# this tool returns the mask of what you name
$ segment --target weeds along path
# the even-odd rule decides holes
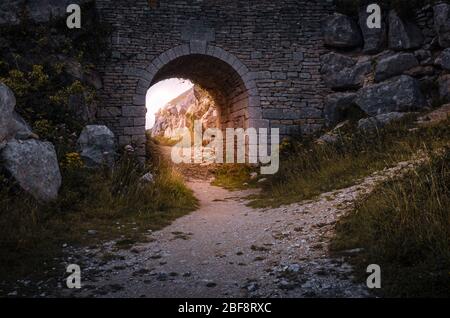
[[[356,198],[371,191],[374,185],[411,167],[414,163],[406,162],[366,178],[357,185],[341,190],[323,194],[316,199],[274,209],[252,209],[246,205],[246,198],[253,190],[231,192],[211,185],[207,180],[191,180],[187,182],[200,200],[200,208],[191,214],[178,219],[163,230],[149,234],[149,242],[137,245],[128,250],[118,250],[114,248],[115,242],[110,242],[99,248],[79,251],[85,253],[82,290],[72,291],[66,296],[121,297],[359,297],[371,296],[366,286],[353,283],[352,269],[340,256],[331,257],[328,252],[329,239],[333,234],[334,225],[341,215],[351,208]]]

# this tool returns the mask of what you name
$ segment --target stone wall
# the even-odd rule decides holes
[[[322,56],[322,71],[326,84],[333,92],[325,97],[324,114],[327,126],[332,127],[348,119],[350,114],[357,110],[360,117],[358,124],[361,128],[370,126],[374,123],[380,125],[403,117],[409,113],[423,111],[450,102],[450,5],[441,1],[433,6],[429,5],[417,10],[415,14],[406,16],[385,8],[382,12],[382,24],[380,29],[368,29],[366,22],[368,14],[362,7],[358,16],[347,16],[336,12],[324,25],[325,43],[332,51]]]
[[[112,56],[100,67],[104,82],[104,88],[101,93],[103,105],[98,114],[100,120],[107,124],[119,137],[120,144],[136,143],[143,152],[145,116],[145,92],[153,83],[168,77],[188,77],[209,90],[218,101],[222,123],[226,126],[280,127],[282,134],[309,133],[320,129],[323,124],[323,98],[328,90],[323,83],[320,74],[320,56],[327,51],[322,43],[321,22],[332,10],[331,1],[323,0],[308,1],[298,0],[234,0],[158,0],[151,7],[147,0],[97,0],[96,5],[103,20],[111,24],[114,30],[111,40]]]

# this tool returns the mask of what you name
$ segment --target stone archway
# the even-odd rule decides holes
[[[259,93],[255,81],[255,76],[238,58],[218,47],[196,43],[192,43],[175,47],[161,54],[156,58],[143,70],[138,74],[139,78],[133,102],[136,107],[145,107],[146,95],[148,88],[159,81],[170,78],[177,77],[188,79],[208,90],[214,98],[219,108],[219,117],[222,128],[232,127],[237,128],[268,128],[270,122],[262,119]]]

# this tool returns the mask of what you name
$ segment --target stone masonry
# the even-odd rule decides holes
[[[108,125],[118,137],[120,145],[135,144],[143,155],[145,139],[145,98],[147,89],[158,81],[173,77],[187,78],[207,89],[218,103],[222,127],[266,127],[279,128],[282,135],[314,132],[323,126],[323,99],[327,91],[320,74],[320,56],[326,53],[321,34],[322,20],[332,12],[332,2],[327,0],[304,1],[300,0],[160,0],[156,1],[140,0],[97,0],[96,5],[102,20],[110,24],[113,30],[111,41],[111,57],[100,66],[105,85],[101,93],[103,104],[98,114],[99,120]]]

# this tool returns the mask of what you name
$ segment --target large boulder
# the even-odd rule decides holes
[[[359,91],[355,102],[360,108],[370,116],[374,116],[385,113],[396,112],[405,112],[420,109],[426,106],[426,101],[420,89],[419,82],[415,79],[407,75],[403,75],[385,82],[366,87]]]
[[[324,108],[324,115],[326,122],[327,126],[333,126],[346,119],[346,113],[354,106],[354,102],[356,98],[356,93],[336,93],[328,95],[325,99]]]
[[[389,13],[389,36],[388,38],[389,48],[395,50],[404,50],[415,49],[421,47],[424,41],[423,35],[419,27],[414,23],[401,18],[397,14],[393,9]]]
[[[391,113],[381,114],[374,117],[366,118],[359,120],[358,125],[358,129],[362,130],[367,132],[370,131],[382,128],[388,124],[393,123],[391,122],[397,121],[405,117],[409,113],[392,112]]]
[[[375,71],[375,81],[380,82],[395,76],[401,75],[406,71],[410,69],[419,65],[419,63],[417,59],[413,53],[399,53],[380,59],[378,62]]]
[[[450,102],[450,75],[448,74],[447,74],[439,77],[438,81],[439,87],[439,95],[441,100],[445,102]]]
[[[12,140],[8,142],[1,152],[1,157],[4,167],[19,184],[22,188],[38,200],[43,201],[51,201],[57,198],[59,189],[61,185],[61,176],[56,153],[52,144],[48,142],[43,142],[31,139],[24,141]]]
[[[450,48],[450,5],[445,3],[441,3],[433,6],[434,12],[434,20],[435,30],[438,36],[439,45],[444,48]]]
[[[448,71],[450,71],[450,48],[442,51],[435,61],[435,64],[438,65],[444,69]]]
[[[11,90],[7,86],[0,82],[0,142],[4,142],[8,140],[13,138],[20,139],[26,139],[33,136],[31,129],[27,123],[22,119],[20,115],[15,112],[14,109],[16,102],[15,96]]]
[[[386,46],[387,42],[387,26],[386,22],[384,18],[382,18],[381,23],[381,28],[369,28],[367,25],[367,19],[371,13],[367,13],[367,7],[363,6],[359,13],[359,24],[361,28],[364,40],[364,45],[363,52],[369,54],[373,54],[381,52]]]
[[[21,22],[23,9],[27,14],[28,18],[37,23],[42,23],[49,22],[52,18],[56,19],[64,17],[67,15],[67,6],[71,4],[82,4],[92,2],[92,0],[8,0],[0,2],[0,25],[8,24],[11,25],[16,25]]]
[[[328,86],[333,89],[351,89],[358,88],[362,86],[366,77],[372,70],[372,61],[364,60],[359,61],[356,59],[332,52],[322,56],[322,65],[321,72],[324,76],[324,80],[327,85]]]
[[[335,13],[334,15],[326,19],[323,27],[323,31],[324,43],[329,46],[340,48],[350,48],[357,47],[362,45],[362,38],[361,31],[359,27],[355,21],[351,18],[345,15],[339,13]]]
[[[116,156],[116,148],[115,137],[112,131],[104,125],[88,125],[83,130],[77,142],[78,149],[84,162],[87,167],[93,168],[105,165],[111,167],[114,163]]]

